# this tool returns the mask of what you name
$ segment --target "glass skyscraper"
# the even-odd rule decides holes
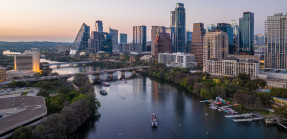
[[[127,34],[123,33],[120,33],[120,44],[126,44],[127,42]]]
[[[103,32],[103,25],[102,21],[98,20],[97,22],[96,20],[95,27],[96,31],[99,32]]]
[[[133,29],[133,40],[134,50],[137,52],[141,52],[146,51],[146,26],[134,26]]]
[[[165,29],[167,29],[163,26],[152,26],[151,33],[151,52],[154,57],[155,53],[155,41],[157,37],[158,34],[161,33],[165,33]]]
[[[235,51],[233,43],[234,42],[233,39],[234,39],[233,36],[234,38],[233,33],[233,29],[230,24],[224,23],[218,23],[217,26],[217,28],[226,33],[227,33],[228,37],[229,48],[229,52],[227,53],[232,54],[235,52]]]
[[[186,44],[185,40],[186,30],[185,31],[186,26],[185,19],[185,11],[184,4],[182,3],[177,3],[175,10],[174,16],[175,28],[175,51],[178,52],[184,52],[185,50],[185,42]]]
[[[88,48],[88,41],[90,38],[90,27],[88,26],[84,23],[83,23],[76,37],[73,45],[70,52],[71,55],[74,55],[79,52],[82,51],[82,52],[87,50]]]
[[[254,13],[250,12],[244,12],[243,17],[239,19],[239,52],[244,54],[246,54],[244,53],[253,55],[254,53]]]
[[[265,40],[267,48],[266,52],[265,53],[265,68],[283,69],[287,69],[287,14],[283,15],[283,13],[277,13],[273,16],[269,16],[267,17],[267,21],[265,23]]]
[[[119,50],[118,45],[118,30],[110,28],[109,27],[109,32],[111,36],[112,42],[113,50]]]

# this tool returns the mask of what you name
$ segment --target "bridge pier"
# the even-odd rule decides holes
[[[69,67],[73,67],[73,64],[69,64]]]
[[[121,75],[120,79],[125,79],[125,71],[121,71]]]
[[[57,68],[60,68],[61,66],[62,65],[57,65]]]
[[[136,75],[136,70],[132,70],[132,77],[135,77]]]

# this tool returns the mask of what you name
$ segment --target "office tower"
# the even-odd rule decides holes
[[[254,44],[257,45],[264,45],[265,43],[264,38],[264,34],[256,34],[254,38],[256,38],[254,40]]]
[[[108,34],[104,32],[92,31],[91,34],[91,39],[89,39],[89,52],[94,53],[100,51],[101,51],[102,48],[104,44],[105,40],[105,35]]]
[[[81,51],[86,51],[88,47],[88,41],[90,38],[90,27],[88,26],[84,23],[83,23],[76,37],[73,45],[70,52],[70,55],[74,55]]]
[[[99,32],[103,32],[103,25],[102,21],[98,21],[100,20],[96,21],[95,26],[95,31]]]
[[[105,33],[104,36],[104,41],[103,45],[100,49],[100,51],[109,52],[111,53],[113,50],[113,38],[111,34]]]
[[[171,27],[175,27],[175,11],[171,11],[170,14],[170,25]]]
[[[224,23],[218,23],[217,26],[217,28],[224,32],[226,32],[228,36],[229,44],[229,52],[227,53],[232,54],[235,52],[233,42],[234,42],[233,29],[230,24]]]
[[[114,52],[116,50],[119,50],[118,45],[118,30],[110,28],[109,27],[109,32],[111,36],[112,40],[112,44]]]
[[[242,54],[249,54],[253,55],[254,53],[254,13],[250,12],[244,12],[243,15],[243,17],[239,19],[239,53]]]
[[[233,40],[234,52],[235,54],[238,53],[239,49],[239,25],[235,22],[237,21],[233,20],[231,22],[231,26],[233,30]]]
[[[207,24],[207,26],[206,33],[211,31],[212,30],[216,28],[217,27],[213,24]]]
[[[31,70],[35,72],[40,72],[40,52],[35,50],[31,51],[25,51],[23,54],[19,55],[14,55],[14,69],[17,70]]]
[[[166,28],[166,32],[170,34],[171,38],[172,50],[174,52],[176,52],[175,43],[175,11],[171,11],[170,14],[170,27],[168,28]]]
[[[186,42],[192,41],[192,32],[188,31],[186,33]]]
[[[175,9],[174,19],[175,21],[175,51],[178,52],[184,52],[185,48],[185,33],[186,29],[185,31],[186,26],[185,21],[185,11],[184,4],[182,3],[177,3],[177,5]]]
[[[157,36],[157,34],[161,33],[165,33],[165,27],[163,26],[152,26],[151,33],[151,52],[154,57],[155,53],[155,43]]]
[[[145,49],[146,43],[146,26],[134,26],[133,29],[133,39],[134,51],[139,52],[141,52],[146,51],[146,47]]]
[[[228,37],[227,33],[224,32],[219,29],[215,29],[205,34],[204,38],[203,53],[203,71],[206,71],[206,60],[210,59],[214,59],[221,60],[227,57],[228,53],[228,46],[229,48],[228,41]]]
[[[154,53],[152,53],[152,55],[156,60],[158,57],[158,53],[172,53],[171,39],[169,34],[167,33],[157,33],[157,35],[155,41]]]
[[[127,34],[123,33],[120,33],[120,44],[126,44],[127,42]]]
[[[267,48],[267,50],[265,53],[265,68],[285,69],[287,69],[287,14],[283,15],[283,13],[275,13],[274,16],[269,16],[267,17],[267,21],[265,23],[265,40]]]
[[[8,70],[4,67],[0,66],[0,82],[6,81],[6,70]]]
[[[203,65],[203,38],[205,34],[204,25],[203,23],[194,23],[193,28],[193,32],[191,46],[191,54],[194,54],[195,56],[195,61],[196,61],[198,66],[202,67]]]

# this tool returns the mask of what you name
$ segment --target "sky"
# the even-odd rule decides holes
[[[174,10],[177,2],[184,3],[186,12],[186,29],[192,31],[193,27],[193,23],[201,22],[205,24],[216,24],[219,22],[230,23],[231,19],[238,21],[245,11],[250,11],[255,13],[255,34],[264,34],[264,23],[267,17],[275,14],[273,13],[287,13],[287,0],[0,0],[0,41],[48,41],[69,42],[73,42],[81,26],[84,22],[91,27],[91,31],[95,31],[95,20],[103,20],[104,31],[108,32],[109,27],[119,30],[119,33],[128,33],[128,42],[132,42],[132,32],[133,26],[147,25],[147,36],[149,41],[151,26],[157,25],[162,26],[169,26],[170,22],[170,11]]]

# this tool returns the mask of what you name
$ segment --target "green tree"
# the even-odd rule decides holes
[[[12,139],[28,139],[32,138],[32,127],[28,126],[24,127],[22,126],[18,128],[13,132]]]

